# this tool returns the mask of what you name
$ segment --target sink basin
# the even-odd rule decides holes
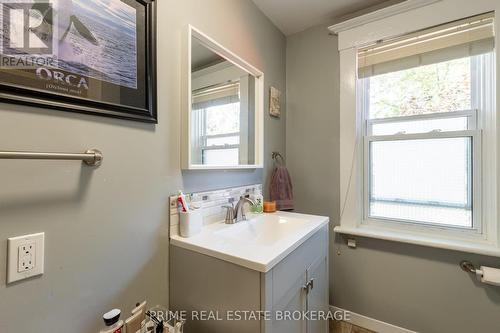
[[[219,222],[204,226],[199,234],[189,238],[183,238],[176,234],[171,234],[171,245],[180,247],[220,259],[261,272],[267,272],[275,265],[321,228],[330,222],[328,217],[285,212],[278,212],[270,214],[248,214],[249,221],[243,221],[233,224],[226,224]]]
[[[255,217],[247,221],[243,221],[233,224],[215,232],[216,235],[226,238],[248,243],[254,243],[269,246],[275,244],[285,237],[289,236],[303,229],[306,224],[311,222],[309,220],[300,218],[288,217],[281,215],[258,215]]]

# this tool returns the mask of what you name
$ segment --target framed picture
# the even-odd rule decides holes
[[[280,117],[281,113],[281,91],[271,86],[270,90],[270,94],[269,111],[270,115],[274,117]]]
[[[139,121],[157,123],[156,71],[156,10],[154,1],[141,0],[25,0],[12,2],[3,0],[0,4],[0,101],[52,108],[60,110],[115,117]]]

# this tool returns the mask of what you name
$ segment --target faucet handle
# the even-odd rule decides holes
[[[234,222],[234,216],[235,216],[234,212],[234,208],[233,206],[225,205],[227,206],[222,206],[222,208],[226,208],[227,209],[226,214],[225,220],[225,224],[233,224]]]

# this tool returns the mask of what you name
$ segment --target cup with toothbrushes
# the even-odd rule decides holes
[[[200,209],[190,208],[185,195],[179,190],[178,200],[179,222],[179,230],[180,236],[188,238],[197,234],[201,231],[203,224],[203,217]]]

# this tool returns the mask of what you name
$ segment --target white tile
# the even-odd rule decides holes
[[[253,193],[258,189],[262,188],[262,184],[257,184],[255,185],[251,185],[225,189],[212,191],[201,192],[186,194],[186,196],[191,204],[196,205],[202,208],[203,222],[204,224],[208,224],[221,221],[225,218],[225,210],[221,207],[229,204],[231,198],[234,204],[239,200],[240,196]],[[177,208],[177,195],[174,195],[169,198],[170,206],[170,219],[171,233],[177,234],[179,219]]]
[[[174,215],[170,215],[170,226],[177,225],[179,224],[179,214],[172,214]]]

